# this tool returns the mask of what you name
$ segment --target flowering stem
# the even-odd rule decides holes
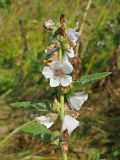
[[[66,160],[67,160],[67,153],[63,153],[63,159]]]
[[[64,94],[62,92],[60,96],[61,109],[61,118],[63,121],[64,113]]]
[[[64,94],[62,93],[61,92],[60,96],[61,110],[61,119],[63,122],[64,114]],[[59,52],[59,60],[62,61],[62,55],[63,57],[62,53],[62,49],[60,47]],[[62,151],[63,153],[63,160],[67,160],[67,154]]]

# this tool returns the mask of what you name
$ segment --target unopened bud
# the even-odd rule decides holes
[[[57,61],[59,56],[58,57],[58,52],[56,52],[52,55],[51,56],[51,57],[46,60],[43,60],[44,64],[48,64],[46,65],[50,66],[50,63],[54,61]]]
[[[62,87],[61,86],[60,91],[65,94],[69,92],[69,86],[67,87]]]
[[[45,22],[44,27],[48,30],[52,30],[55,24],[52,20],[49,20]]]
[[[76,42],[72,42],[70,43],[71,47],[75,48],[77,46]]]
[[[53,110],[59,112],[60,112],[61,105],[58,101],[56,97],[54,97]]]
[[[76,118],[78,118],[79,114],[80,116],[79,112],[72,112],[71,115],[71,117]]]
[[[68,151],[68,146],[66,142],[61,142],[61,146],[62,150],[63,153],[67,153]]]
[[[63,131],[63,139],[66,140],[68,139],[69,135],[68,130],[67,129]]]
[[[47,50],[50,50],[56,47],[56,44],[53,44],[49,46],[48,45]]]

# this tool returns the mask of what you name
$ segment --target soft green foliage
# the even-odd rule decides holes
[[[10,71],[12,70],[7,69],[9,70],[6,70],[0,69],[0,94],[3,93],[4,93],[9,90],[14,88],[16,84],[15,78],[13,74],[14,73]]]
[[[0,8],[3,8],[8,7],[6,6],[11,4],[11,0],[0,0]]]
[[[16,108],[20,108],[29,110],[44,111],[50,111],[50,105],[49,101],[45,101],[41,100],[43,101],[39,101],[33,102],[35,101],[31,102],[30,101],[22,102],[16,102],[11,104],[11,106],[15,107]]]
[[[100,153],[96,152],[95,152],[93,156],[93,159],[91,160],[100,160]]]
[[[76,87],[72,89],[74,90],[79,88],[77,87],[81,88],[85,86],[93,83],[96,82],[96,81],[101,79],[111,74],[111,72],[103,72],[101,73],[97,73],[90,75],[83,76],[73,83],[73,86]]]
[[[21,129],[21,131],[22,131],[29,134],[36,136],[39,136],[43,134],[51,134],[51,133],[47,128],[47,127],[41,124],[35,123],[31,123],[33,124],[29,124]]]
[[[47,127],[39,123],[34,123],[36,122],[29,124],[26,126],[25,126],[22,128],[20,130],[25,133],[30,134],[30,135],[39,137],[43,140],[47,142],[50,142],[55,145],[59,145],[60,137],[60,132],[57,131],[53,132],[52,132],[48,129],[47,128]]]

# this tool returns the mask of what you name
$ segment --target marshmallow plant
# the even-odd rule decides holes
[[[45,50],[46,59],[44,59],[44,66],[42,70],[42,74],[46,80],[47,78],[49,87],[57,87],[58,91],[54,97],[50,97],[51,101],[45,100],[41,100],[30,102],[31,101],[23,102],[18,102],[12,103],[12,107],[13,106],[17,108],[21,108],[38,111],[38,114],[33,121],[26,125],[23,126],[21,130],[27,133],[47,141],[52,144],[60,146],[63,156],[63,160],[67,160],[67,155],[69,148],[68,144],[69,138],[76,129],[80,126],[79,118],[79,112],[83,104],[88,98],[88,94],[83,91],[83,87],[96,81],[110,74],[109,72],[105,72],[82,76],[78,80],[74,81],[72,78],[73,67],[71,63],[71,59],[76,58],[74,51],[77,44],[80,38],[80,34],[78,31],[78,21],[76,27],[72,29],[66,26],[63,14],[60,18],[60,22],[57,24],[51,20],[46,21],[44,25],[45,29],[53,36],[53,40],[50,45]]]

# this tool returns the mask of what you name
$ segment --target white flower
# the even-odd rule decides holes
[[[41,117],[36,117],[37,122],[44,125],[48,128],[50,128],[53,124],[53,122],[51,122],[51,118],[49,117],[43,116],[39,116]]]
[[[62,61],[66,62],[70,62],[69,61],[67,54],[66,54],[62,57]]]
[[[51,30],[52,30],[52,29],[55,24],[52,20],[47,20],[44,25],[46,29]]]
[[[44,125],[48,128],[50,128],[53,124],[57,118],[58,117],[57,114],[51,113],[49,114],[48,114],[45,116],[36,117],[36,121],[39,123]]]
[[[76,94],[73,96],[69,96],[68,100],[70,105],[71,109],[75,110],[79,110],[84,102],[88,99],[88,94],[86,94],[83,92],[78,92],[73,94]]]
[[[70,47],[66,53],[69,58],[73,58],[75,55],[74,56],[74,51],[72,47],[71,48]]]
[[[80,33],[76,31],[78,29],[78,25],[79,21],[78,23],[77,21],[76,28],[73,29],[69,28],[66,30],[66,34],[70,42],[74,44],[72,45],[75,45],[80,35]]]
[[[49,79],[50,77],[50,86],[52,87],[56,87],[60,85],[60,84],[65,87],[71,84],[72,82],[72,77],[69,75],[67,74],[69,74],[73,71],[73,67],[70,63],[69,61],[61,61],[63,62],[57,61],[53,61],[52,63],[51,61],[50,67],[44,67],[42,73],[43,74],[45,78]]]
[[[79,121],[78,121],[74,118],[69,115],[65,115],[63,119],[62,130],[63,133],[65,130],[68,130],[68,133],[71,134],[75,128],[77,128],[79,125]]]

